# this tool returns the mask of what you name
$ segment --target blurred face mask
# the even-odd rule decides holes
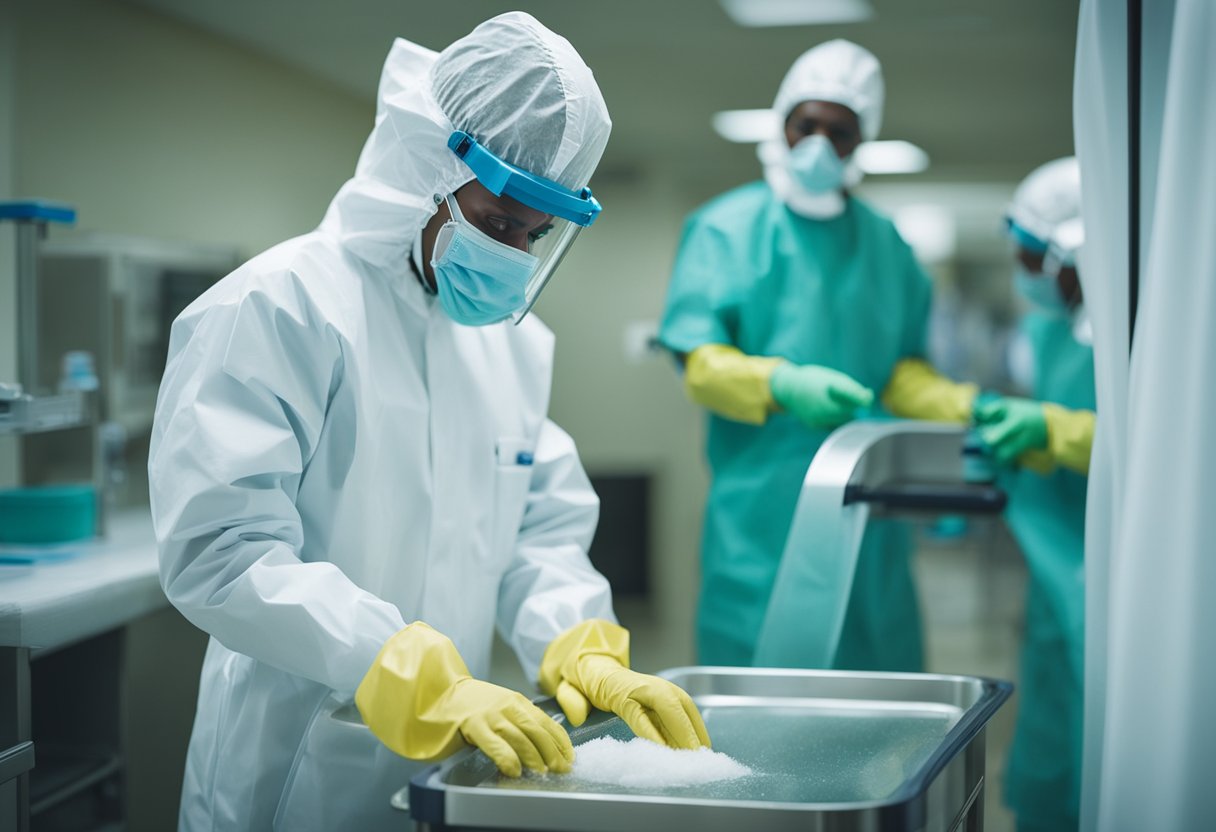
[[[828,138],[817,134],[802,139],[790,150],[788,163],[791,176],[806,191],[813,194],[831,193],[840,190],[844,185],[846,164],[840,158]]]
[[[1020,266],[1015,269],[1014,279],[1017,292],[1034,306],[1038,311],[1062,315],[1069,314],[1069,307],[1060,291],[1057,279],[1046,275],[1031,272]]]
[[[448,194],[446,201],[451,217],[440,229],[437,235],[431,259],[439,301],[446,314],[458,323],[470,326],[483,326],[505,320],[527,305],[525,288],[539,261],[534,256],[493,239],[466,221],[454,197]]]

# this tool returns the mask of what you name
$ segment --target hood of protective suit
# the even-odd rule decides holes
[[[1034,170],[1017,188],[1008,211],[1008,217],[1017,225],[1046,244],[1055,244],[1064,251],[1075,252],[1084,242],[1084,232],[1081,217],[1081,188],[1079,163],[1075,157],[1065,157],[1045,164]]]
[[[444,197],[474,178],[470,170],[445,144],[454,129],[467,132],[501,159],[574,190],[586,186],[604,151],[612,125],[593,73],[570,44],[524,12],[512,12],[490,19],[439,53],[403,39],[395,40],[382,70],[374,126],[360,156],[354,177],[346,182],[331,204],[320,229],[337,237],[342,247],[375,267],[403,267],[420,230],[437,209],[436,196]]]

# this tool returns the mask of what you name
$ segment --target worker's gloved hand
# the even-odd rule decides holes
[[[873,402],[875,393],[846,374],[822,366],[812,365],[796,365],[787,362],[777,367],[772,373],[770,385],[774,401],[785,410],[793,414],[810,428],[833,428],[852,420],[859,409],[868,408]]]
[[[975,421],[980,425],[980,438],[987,445],[995,459],[1002,464],[1011,464],[1028,451],[1045,449],[1048,444],[1048,431],[1046,414],[1042,403],[1012,396],[977,403],[974,412]]]
[[[575,755],[567,731],[518,692],[472,678],[451,640],[421,622],[414,622],[388,639],[356,691],[355,702],[367,727],[390,749],[410,759],[431,760],[448,756],[467,742],[482,750],[507,776],[520,776],[524,767],[540,772],[569,772]]]
[[[555,697],[572,724],[577,727],[586,720],[590,706],[619,715],[637,736],[674,748],[693,749],[711,744],[698,709],[687,693],[674,684],[654,676],[634,672],[628,668],[629,633],[624,628],[604,620],[594,619],[582,622],[555,639],[546,650],[540,669],[541,689]]]

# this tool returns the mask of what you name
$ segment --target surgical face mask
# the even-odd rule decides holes
[[[1063,315],[1068,314],[1070,310],[1059,288],[1058,280],[1052,277],[1031,272],[1022,267],[1018,267],[1014,274],[1015,289],[1039,311]]]
[[[466,221],[454,197],[450,195],[445,199],[452,217],[438,231],[431,259],[439,301],[446,314],[458,323],[470,326],[481,326],[503,321],[527,304],[525,289],[538,261],[536,257],[493,239]]]
[[[832,144],[824,135],[812,135],[801,140],[790,150],[788,163],[791,176],[805,191],[815,194],[836,192],[844,186],[845,176],[845,163],[837,154]]]

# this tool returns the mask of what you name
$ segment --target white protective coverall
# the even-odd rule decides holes
[[[525,14],[513,13],[489,21],[439,55],[398,39],[383,68],[375,126],[352,177],[338,193],[318,230],[274,247],[239,268],[196,301],[174,323],[148,463],[165,594],[190,621],[210,634],[186,770],[180,819],[182,829],[401,829],[405,819],[388,801],[422,765],[396,756],[360,724],[352,694],[385,641],[409,622],[421,619],[452,639],[474,676],[485,677],[495,622],[533,679],[549,641],[587,617],[613,618],[608,584],[586,558],[599,507],[569,436],[547,419],[554,337],[536,318],[472,329],[452,322],[408,265],[411,248],[436,207],[433,195],[450,193],[473,177],[444,143],[455,128],[470,132],[500,157],[575,189],[586,184],[606,145],[611,121],[590,71],[570,45]]]

